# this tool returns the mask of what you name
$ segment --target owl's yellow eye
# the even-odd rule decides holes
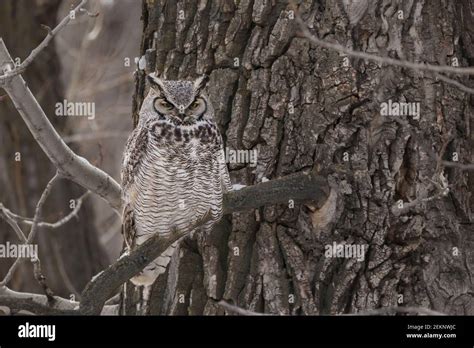
[[[158,103],[160,103],[160,106],[169,110],[171,110],[173,108],[172,104],[169,103],[164,100],[162,100]]]
[[[168,114],[173,110],[174,106],[174,105],[166,101],[165,99],[161,98],[156,98],[153,102],[153,106],[156,112],[163,115]]]
[[[192,109],[196,109],[198,106],[199,108],[200,102],[197,100],[193,102],[190,107]]]

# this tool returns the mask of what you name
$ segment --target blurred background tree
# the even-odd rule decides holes
[[[119,180],[121,151],[131,127],[130,117],[134,60],[138,50],[141,26],[139,19],[141,6],[136,0],[120,1],[101,0],[89,2],[90,12],[99,13],[98,17],[79,16],[77,21],[71,22],[37,58],[24,74],[30,88],[52,123],[72,149]],[[117,257],[122,243],[120,220],[103,201],[89,194],[82,207],[77,218],[56,229],[41,228],[37,237],[43,272],[49,285],[56,294],[67,297],[74,294],[77,300],[87,282]],[[55,170],[28,130],[7,96],[0,100],[0,188],[0,201],[12,211],[32,218],[38,198]],[[41,24],[53,27],[76,5],[76,1],[44,0],[0,1],[0,34],[14,58],[24,59],[43,39],[47,32],[41,28]],[[68,180],[61,180],[54,188],[43,213],[44,221],[55,221],[70,212],[70,200],[79,198],[84,190]],[[91,120],[80,117],[55,117],[55,104],[64,100],[95,102],[96,119]],[[30,263],[23,263],[10,283],[10,288],[21,291],[42,292],[33,276]],[[18,239],[6,223],[0,218],[0,243],[13,242]],[[3,259],[0,263],[0,278],[5,275],[14,259]],[[131,67],[124,67],[125,57],[131,58]],[[15,161],[15,153],[21,154],[21,161]]]

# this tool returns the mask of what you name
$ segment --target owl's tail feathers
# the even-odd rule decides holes
[[[164,253],[157,258],[144,268],[139,274],[129,280],[135,285],[138,286],[148,286],[153,284],[159,275],[165,273],[167,267],[176,248],[178,244],[178,241],[176,241],[166,249]]]

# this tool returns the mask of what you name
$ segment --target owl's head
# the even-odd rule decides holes
[[[210,117],[212,109],[207,96],[203,91],[208,80],[207,76],[202,76],[193,81],[181,80],[177,81],[160,79],[154,73],[147,76],[151,88],[144,102],[148,107],[148,113],[162,120],[167,119],[178,125],[190,125],[202,120]]]

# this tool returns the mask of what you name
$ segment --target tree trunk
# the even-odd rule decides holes
[[[4,96],[0,102],[0,201],[13,212],[26,216],[32,217],[39,198],[47,183],[54,174],[54,168],[29,131],[8,97]],[[84,286],[91,278],[108,264],[108,259],[100,244],[92,224],[93,212],[86,200],[77,218],[57,229],[41,228],[34,243],[38,245],[43,272],[47,279],[48,285],[59,295],[67,297],[81,292]],[[47,31],[41,28],[41,23],[52,28],[57,24],[57,13],[60,0],[35,1],[0,1],[0,34],[5,42],[13,58],[25,59],[28,55],[47,35]],[[52,123],[58,129],[63,129],[66,124],[65,118],[55,117],[55,104],[63,100],[63,89],[59,77],[59,63],[53,41],[34,61],[24,74],[25,80]],[[70,201],[79,197],[85,191],[68,180],[61,180],[54,187],[41,217],[42,221],[55,221],[71,212]],[[13,289],[21,291],[41,292],[41,289],[34,279],[30,264],[26,261],[17,272],[9,285]],[[0,243],[20,243],[10,227],[2,220],[0,224]],[[0,259],[0,278],[5,275],[14,259]],[[29,226],[22,226],[25,233],[29,232]]]
[[[333,191],[321,209],[308,205],[269,206],[253,211],[234,214],[207,237],[197,235],[182,242],[166,272],[153,285],[148,314],[225,314],[217,302],[223,300],[252,311],[290,315],[351,313],[384,306],[422,306],[452,314],[474,314],[473,300],[472,175],[455,168],[443,168],[437,160],[439,154],[447,161],[472,162],[472,143],[473,97],[454,87],[435,80],[430,74],[345,57],[337,52],[314,46],[301,35],[291,6],[284,1],[143,1],[144,27],[141,52],[147,59],[147,72],[155,71],[167,79],[187,79],[205,73],[210,75],[209,91],[226,146],[233,149],[253,149],[258,151],[258,166],[230,165],[233,183],[248,185],[302,171],[314,171],[328,177]],[[474,63],[472,1],[295,1],[303,19],[317,37],[358,51],[431,64],[468,66]],[[382,108],[389,103],[419,103],[420,116],[384,116]],[[329,253],[334,243],[358,246],[364,253],[358,257]],[[144,72],[137,74],[134,120],[136,124],[145,86]],[[133,314],[140,297],[129,282],[125,313]],[[438,189],[448,182],[449,192]]]

